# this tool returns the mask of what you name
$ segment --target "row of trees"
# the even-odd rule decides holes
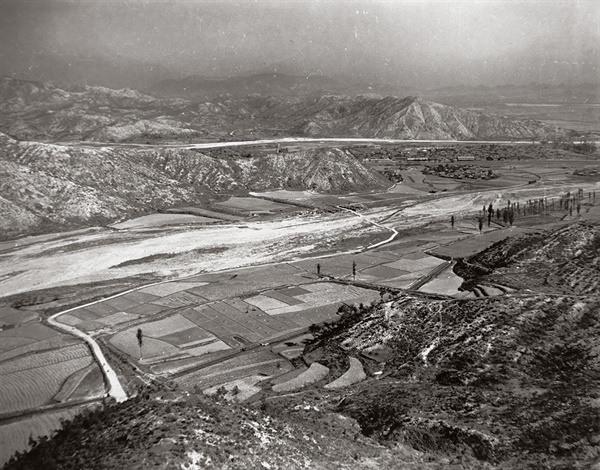
[[[586,199],[586,195],[582,188],[573,193],[569,192],[559,198],[548,198],[546,197],[528,200],[522,204],[519,201],[515,202],[508,201],[506,207],[502,208],[494,208],[490,202],[489,206],[484,206],[478,218],[480,232],[482,231],[484,219],[487,218],[487,225],[490,226],[494,215],[497,221],[501,220],[506,224],[513,225],[515,218],[521,216],[525,217],[546,214],[556,211],[567,211],[572,217],[574,209],[579,215],[581,212],[581,203]],[[596,198],[596,191],[586,193],[588,202],[595,202]],[[451,216],[451,226],[454,227],[455,221],[454,216]]]

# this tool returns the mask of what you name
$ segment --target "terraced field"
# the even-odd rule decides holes
[[[306,371],[304,371],[295,377],[283,383],[277,384],[272,387],[273,391],[278,392],[287,392],[300,389],[326,378],[329,373],[329,368],[322,365],[314,361]]]
[[[60,348],[72,345],[80,342],[75,338],[57,333],[52,337],[38,341],[17,336],[10,336],[4,333],[9,333],[13,334],[17,332],[18,328],[2,331],[0,331],[0,346],[3,347],[2,352],[0,352],[0,362],[21,356],[37,351]]]
[[[32,366],[26,359],[14,361],[13,367],[15,371],[3,374],[0,384],[0,409],[6,413],[38,407],[48,403],[60,390],[64,381],[72,374],[92,364],[92,359],[86,348],[78,354],[73,351],[73,358],[64,360],[60,362],[52,362],[54,351],[44,354],[42,358],[36,358],[35,362],[38,366]]]
[[[350,365],[349,369],[342,375],[335,380],[325,385],[324,384],[324,388],[330,389],[334,389],[346,387],[350,386],[361,381],[365,380],[366,376],[361,362],[357,358],[353,357],[348,357]]]
[[[245,298],[246,302],[259,308],[270,315],[278,315],[306,311],[341,302],[354,303],[367,303],[380,297],[378,292],[354,286],[325,282],[306,284],[297,287],[268,291],[253,297]],[[286,319],[293,319],[294,315],[288,315]]]
[[[38,313],[34,312],[19,310],[8,307],[0,307],[0,328],[7,326],[14,326],[24,324],[31,321],[35,320],[39,317]]]
[[[176,379],[175,381],[182,386],[187,388],[198,387],[201,389],[206,389],[211,387],[258,374],[266,376],[270,376],[279,375],[291,370],[292,366],[280,357],[268,351],[261,351],[226,360],[218,364],[210,366]]]

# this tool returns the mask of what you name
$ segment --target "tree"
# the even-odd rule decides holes
[[[482,232],[483,226],[483,218],[481,217],[479,217],[478,221],[478,225],[480,233]]]
[[[450,220],[452,229],[454,229],[455,222],[455,218],[454,215],[452,215]]]
[[[578,203],[577,206],[577,213],[579,216],[581,209],[581,203]]]
[[[508,210],[508,221],[511,227],[512,227],[514,220],[514,213],[511,209],[509,212]]]
[[[317,275],[320,276],[321,268],[321,266],[318,262],[316,267],[317,269]]]
[[[143,337],[143,333],[141,328],[138,328],[136,335],[138,342],[138,343],[140,350],[140,360],[142,357],[142,353]]]
[[[356,275],[356,263],[354,260],[352,263],[352,269],[353,279],[355,279]]]

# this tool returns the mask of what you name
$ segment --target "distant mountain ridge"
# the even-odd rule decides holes
[[[510,139],[547,137],[558,133],[558,129],[530,119],[515,120],[499,116],[461,109],[427,101],[417,97],[398,98],[389,96],[384,98],[363,96],[352,99],[341,97],[324,97],[294,117],[299,134],[315,137],[353,135],[377,138],[450,140],[451,139],[463,140],[470,139]]]
[[[530,119],[514,119],[441,105],[415,97],[402,98],[372,94],[352,96],[330,94],[289,97],[252,94],[242,97],[223,94],[212,100],[199,102],[176,98],[158,98],[130,89],[114,90],[102,87],[74,86],[62,89],[51,84],[18,80],[4,77],[0,79],[0,131],[19,139],[28,140],[61,141],[77,140],[107,142],[131,142],[158,143],[165,140],[178,141],[196,138],[216,140],[233,132],[241,136],[295,135],[317,137],[357,137],[442,140],[451,139],[548,139],[565,132],[561,129]]]
[[[135,60],[130,57],[77,54],[64,54],[45,52],[40,52],[30,55],[25,55],[16,47],[13,51],[0,53],[0,74],[20,79],[51,82],[68,86],[76,84],[85,84],[91,86],[99,86],[118,89],[125,88],[145,89],[153,84],[173,76],[173,72],[163,65]]]

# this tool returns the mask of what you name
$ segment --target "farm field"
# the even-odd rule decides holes
[[[308,199],[319,197],[318,193],[314,193],[309,191],[295,191],[279,189],[280,190],[269,191],[253,192],[248,193],[253,196],[270,198],[282,200],[298,201],[302,201]]]
[[[457,276],[451,269],[447,269],[430,281],[422,286],[419,291],[427,293],[439,294],[453,296],[459,295],[460,291],[458,289],[464,281],[461,277]]]
[[[445,178],[434,175],[427,175],[423,181],[427,184],[438,190],[445,191],[449,191],[457,189],[461,187],[461,182],[454,180],[450,178]]]
[[[218,385],[256,375],[273,376],[282,374],[292,370],[292,366],[285,360],[269,351],[259,351],[261,352],[251,353],[225,360],[218,364],[210,366],[175,379],[178,384],[187,388],[198,387],[203,390]]]
[[[231,272],[199,275],[192,278],[196,281],[209,283],[196,289],[191,289],[190,291],[209,300],[218,300],[229,297],[239,296],[266,289],[280,286],[300,284],[316,278],[316,274],[312,275],[304,272],[289,264],[281,264],[272,266],[261,267],[241,268]]]
[[[265,290],[258,295],[226,297],[227,291],[223,292],[224,300],[210,300],[196,296],[212,284],[189,279],[189,283],[180,282],[164,284],[143,289],[140,293],[147,295],[150,288],[156,294],[158,288],[171,287],[164,290],[165,297],[152,300],[152,304],[161,303],[166,306],[161,315],[174,309],[178,312],[157,320],[148,319],[144,322],[137,321],[133,326],[122,328],[110,338],[110,343],[142,365],[151,365],[154,372],[161,373],[179,370],[187,364],[191,367],[198,363],[191,358],[213,354],[282,336],[314,324],[335,319],[337,310],[341,303],[368,303],[380,297],[378,292],[353,286],[324,282],[285,285]],[[224,277],[215,274],[211,279],[218,283],[228,281],[241,282],[236,275],[229,274]],[[298,273],[297,269],[286,265],[282,267],[269,267],[277,272]],[[187,301],[168,305],[163,299],[172,300],[174,295]],[[143,331],[143,341],[140,349],[136,335],[138,328]],[[193,286],[190,292],[177,290],[186,285]],[[240,270],[247,275],[249,270]],[[117,314],[111,313],[109,318]]]
[[[70,347],[28,355],[2,363],[0,387],[0,409],[5,413],[38,407],[50,403],[53,398],[61,389],[63,384],[71,375],[92,364],[93,359],[86,345],[76,345]]]
[[[6,326],[15,326],[30,322],[35,320],[39,318],[39,314],[35,312],[19,310],[8,307],[0,307],[0,329]]]
[[[79,398],[95,398],[104,394],[104,379],[93,359],[88,346],[79,339],[63,334],[40,323],[31,323],[0,331],[0,413],[9,413]],[[99,370],[94,374],[94,368]]]
[[[33,323],[0,331],[0,363],[31,353],[50,349],[54,349],[81,343],[80,341],[70,336],[62,334],[54,330],[39,323]]]
[[[453,243],[441,246],[432,250],[431,253],[442,257],[451,258],[462,258],[471,256],[510,236],[517,236],[531,230],[517,227],[512,228],[490,231],[481,235],[466,239],[457,241]]]
[[[293,313],[311,310],[317,310],[321,307],[341,302],[354,303],[365,303],[379,298],[379,292],[353,286],[326,282],[307,284],[297,287],[270,291],[245,299],[246,302],[261,309],[270,315],[278,316],[282,314],[288,314],[285,318],[293,321],[294,317]]]
[[[261,388],[257,384],[271,378],[267,375],[254,375],[238,379],[211,387],[203,391],[206,395],[214,395],[222,386],[228,393],[224,396],[228,400],[234,400],[240,402],[244,401],[260,392]]]
[[[235,209],[249,214],[253,213],[270,214],[285,212],[290,212],[297,211],[299,208],[289,205],[253,197],[238,197],[234,196],[224,202],[215,203],[217,206]]]
[[[320,364],[317,362],[313,362],[308,369],[297,376],[285,382],[273,385],[272,389],[276,392],[286,392],[300,389],[326,378],[329,373],[329,368]]]
[[[174,357],[189,356],[195,356],[230,348],[209,332],[200,328],[193,322],[181,314],[175,314],[160,320],[142,323],[130,328],[120,331],[109,340],[113,345],[126,354],[147,364]],[[138,329],[142,329],[143,335],[142,347],[139,346],[136,334]]]

